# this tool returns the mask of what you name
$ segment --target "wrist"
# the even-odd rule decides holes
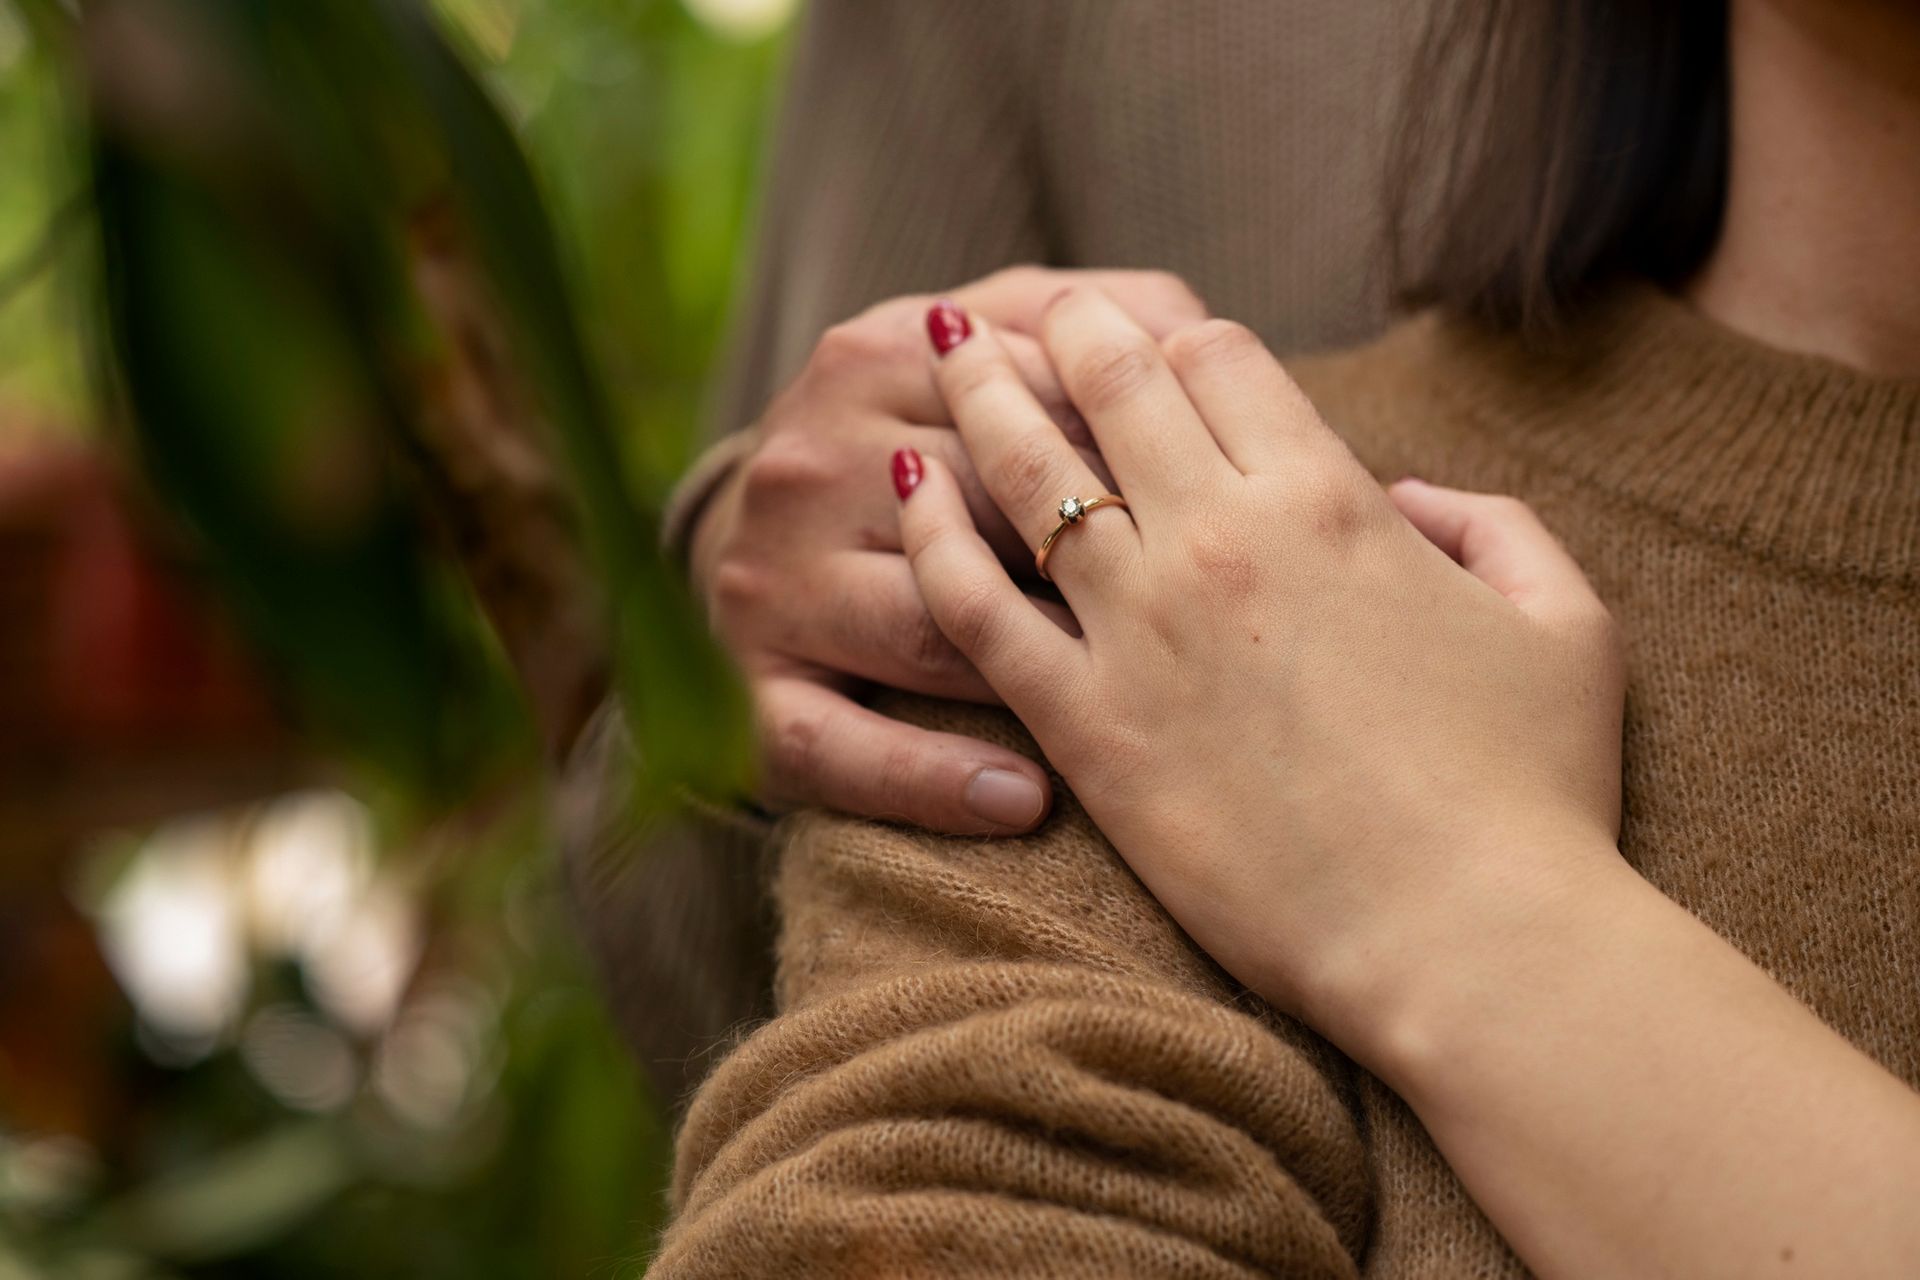
[[[1645,895],[1659,896],[1630,868],[1604,833],[1575,833],[1504,844],[1485,856],[1450,860],[1444,882],[1403,896],[1399,908],[1376,913],[1366,927],[1333,947],[1301,996],[1306,1020],[1361,1065],[1409,1099],[1441,1073],[1469,1059],[1472,1043],[1488,1025],[1551,993],[1566,965],[1578,963],[1595,931],[1627,928]]]

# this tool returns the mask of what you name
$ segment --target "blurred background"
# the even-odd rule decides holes
[[[0,0],[0,1277],[607,1275],[636,1272],[658,1221],[667,1160],[667,1121],[600,1010],[559,886],[542,743],[556,732],[528,685],[515,625],[477,591],[470,549],[488,538],[488,490],[462,480],[460,431],[489,415],[537,433],[603,596],[619,600],[605,663],[666,770],[651,794],[738,781],[740,743],[730,727],[695,726],[667,672],[685,673],[690,614],[642,553],[660,497],[690,454],[752,203],[754,171],[793,0],[372,0],[368,12],[422,7],[429,27],[337,16],[357,6]],[[503,375],[473,353],[506,352]]]

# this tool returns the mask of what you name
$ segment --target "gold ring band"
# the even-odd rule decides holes
[[[1041,543],[1035,557],[1036,569],[1041,579],[1051,581],[1046,565],[1053,547],[1064,531],[1083,520],[1088,513],[1101,506],[1127,507],[1126,499],[1118,494],[1108,494],[1083,502],[1076,497],[1068,497],[1061,502],[1058,509],[1060,521]]]

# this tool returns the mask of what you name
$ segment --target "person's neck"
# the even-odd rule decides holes
[[[1827,357],[1865,371],[1899,377],[1920,376],[1920,9],[1883,0],[1733,0],[1732,9],[1732,144],[1725,220],[1717,245],[1686,292],[1693,305],[1724,326],[1775,347]]]

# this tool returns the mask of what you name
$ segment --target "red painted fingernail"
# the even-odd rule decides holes
[[[918,486],[924,475],[924,468],[921,456],[912,448],[902,448],[893,453],[891,463],[891,471],[893,483],[900,500],[905,501]]]
[[[941,299],[928,310],[926,322],[929,337],[936,352],[943,356],[969,338],[972,332],[972,327],[964,311],[947,299]]]

